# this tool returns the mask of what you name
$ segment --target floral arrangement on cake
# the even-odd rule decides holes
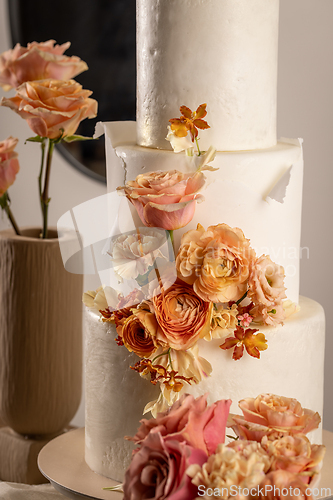
[[[231,227],[224,223],[204,228],[201,224],[183,234],[179,248],[170,251],[174,245],[173,231],[188,225],[193,218],[197,203],[204,202],[205,170],[216,170],[210,164],[215,158],[215,149],[211,146],[206,153],[199,148],[198,129],[208,129],[206,104],[201,104],[194,113],[185,106],[180,106],[181,118],[171,119],[167,137],[176,153],[185,152],[191,172],[187,174],[174,170],[143,173],[117,190],[125,196],[135,208],[144,227],[114,239],[108,251],[116,274],[120,280],[134,279],[139,286],[125,297],[106,287],[84,293],[83,300],[87,307],[98,310],[102,320],[114,323],[117,331],[116,343],[139,356],[139,360],[131,368],[154,384],[159,384],[161,392],[158,399],[147,404],[143,413],[151,411],[154,416],[176,402],[185,385],[196,384],[210,376],[212,369],[209,361],[200,356],[199,340],[221,339],[221,352],[230,350],[235,361],[240,360],[245,353],[257,359],[268,348],[266,336],[260,332],[260,325],[281,325],[288,314],[296,310],[296,306],[285,300],[284,270],[267,255],[257,256],[241,229]]]
[[[323,445],[311,444],[306,434],[319,426],[320,418],[318,414],[303,408],[297,400],[264,393],[255,398],[248,398],[238,402],[244,416],[229,415],[231,400],[221,400],[207,406],[207,394],[196,398],[185,394],[164,413],[159,413],[156,418],[141,420],[136,436],[128,438],[136,444],[129,467],[126,472],[123,486],[105,489],[123,491],[125,500],[159,499],[182,500],[218,498],[255,499],[305,498],[311,500],[318,481],[325,450]],[[225,443],[227,427],[232,428],[236,436],[229,436],[229,444]]]
[[[91,98],[92,91],[84,89],[73,78],[88,69],[88,65],[77,56],[67,56],[63,54],[70,46],[70,41],[61,45],[55,45],[55,40],[40,43],[33,42],[24,47],[17,43],[13,49],[0,54],[0,86],[6,91],[16,88],[16,96],[9,98],[2,98],[0,105],[10,108],[25,120],[30,128],[36,135],[27,139],[26,142],[35,142],[41,144],[41,156],[40,173],[38,179],[39,196],[42,216],[42,238],[48,238],[48,210],[50,201],[49,190],[52,159],[55,145],[63,141],[68,142],[91,139],[75,134],[81,121],[87,118],[94,118],[97,113],[97,101]],[[20,230],[12,211],[8,189],[14,182],[19,169],[18,155],[14,150],[19,140],[10,136],[5,140],[0,142],[0,206],[7,214],[10,222],[16,234],[20,236]]]

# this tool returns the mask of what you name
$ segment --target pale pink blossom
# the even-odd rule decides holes
[[[20,168],[18,159],[18,154],[14,150],[19,140],[10,136],[5,140],[0,142],[0,196],[2,196],[14,182],[17,174]]]
[[[17,43],[14,48],[5,52],[0,55],[0,85],[6,90],[17,87],[23,83],[28,81],[48,79],[67,80],[73,78],[82,72],[88,69],[87,64],[79,58],[75,56],[69,57],[62,54],[70,47],[70,41],[61,45],[55,45],[54,39],[49,41],[40,43],[34,42],[28,44],[26,48]]]
[[[241,325],[242,326],[247,328],[251,323],[253,320],[252,316],[251,316],[247,313],[242,314],[244,315],[239,315],[237,318]]]

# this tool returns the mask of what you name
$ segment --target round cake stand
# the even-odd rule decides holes
[[[38,466],[42,474],[50,481],[54,488],[66,496],[73,499],[118,500],[122,500],[122,493],[106,490],[102,488],[117,486],[117,482],[95,473],[89,468],[85,461],[84,454],[84,438],[85,440],[84,428],[80,428],[68,432],[49,442],[40,452],[38,458]]]
[[[102,489],[120,484],[115,481],[95,473],[86,465],[84,457],[84,428],[79,428],[68,432],[56,438],[47,444],[41,451],[38,458],[38,465],[41,472],[59,492],[72,499],[117,500],[122,500],[122,493]],[[332,498],[333,490],[333,478],[332,474],[333,466],[333,433],[327,431],[323,431],[323,442],[326,447],[326,453],[322,470],[320,483],[317,487],[319,493],[316,497],[318,500]]]

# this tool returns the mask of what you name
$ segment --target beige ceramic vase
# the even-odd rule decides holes
[[[82,275],[69,274],[64,268],[60,252],[59,241],[64,245],[73,245],[76,236],[67,232],[58,239],[56,230],[49,230],[49,239],[43,240],[38,237],[39,231],[35,228],[29,228],[22,231],[23,236],[16,236],[11,229],[0,232],[0,421],[18,433],[27,436],[47,436],[60,432],[71,421],[77,410],[81,397],[82,369]]]

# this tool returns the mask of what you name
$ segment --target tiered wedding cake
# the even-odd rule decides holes
[[[307,408],[322,414],[323,402],[324,316],[322,307],[311,299],[299,297],[299,267],[303,163],[301,139],[276,139],[276,97],[279,0],[137,0],[137,122],[106,123],[108,192],[113,192],[121,185],[129,198],[142,179],[139,189],[147,188],[147,173],[179,171],[188,179],[193,177],[193,158],[183,152],[175,153],[166,139],[168,120],[179,116],[179,107],[184,105],[195,111],[201,103],[207,103],[209,130],[199,130],[199,149],[206,152],[212,145],[217,151],[212,170],[205,171],[205,187],[199,190],[206,200],[196,206],[192,221],[174,232],[176,263],[179,276],[194,288],[203,299],[207,298],[201,284],[195,288],[197,276],[191,275],[189,250],[194,244],[201,252],[203,239],[214,241],[219,228],[230,235],[234,227],[244,253],[249,251],[242,234],[250,241],[252,255],[269,257],[278,282],[284,267],[286,296],[291,302],[282,314],[294,313],[284,321],[276,319],[282,310],[280,304],[260,309],[262,322],[258,328],[268,342],[259,359],[246,355],[236,361],[232,357],[232,349],[219,348],[234,331],[228,323],[223,336],[209,333],[189,348],[187,362],[196,364],[199,383],[185,383],[179,394],[190,392],[196,396],[209,391],[209,402],[224,398],[233,399],[232,412],[239,413],[236,402],[245,397],[255,397],[261,393],[273,393],[296,398]],[[165,366],[155,344],[151,357],[141,355],[127,344],[120,346],[114,340],[117,335],[115,326],[108,321],[102,322],[92,296],[91,308],[87,313],[86,368],[86,461],[93,471],[121,481],[131,450],[131,444],[122,437],[134,434],[145,405],[159,396],[159,385],[153,385],[129,368],[144,357]],[[222,321],[223,313],[217,319],[218,302],[223,302],[231,318],[229,299],[237,304],[245,288],[240,287],[224,300],[210,298],[216,321]],[[182,366],[177,355],[187,353],[171,343],[173,368]],[[191,124],[197,118],[183,107],[182,123]],[[254,297],[261,285],[254,278],[248,295]],[[275,285],[267,278],[268,285],[284,297],[283,284]],[[122,233],[133,228],[122,220]],[[167,396],[154,407],[159,410],[167,400]],[[206,376],[209,370],[202,357],[211,364],[211,376]],[[250,309],[243,309],[241,317],[252,314]],[[175,139],[174,128],[169,133],[170,143]],[[197,120],[205,119],[204,112],[198,111]],[[321,442],[321,429],[316,432],[316,441]],[[238,324],[245,328],[246,322],[238,318]],[[259,258],[254,266],[261,266]],[[203,233],[210,226],[210,233]]]

